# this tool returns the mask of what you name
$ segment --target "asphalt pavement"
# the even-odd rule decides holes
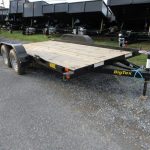
[[[118,77],[96,73],[86,74],[77,78],[64,82],[59,74],[42,68],[30,68],[25,75],[21,76],[15,74],[13,70],[3,65],[1,55],[0,58],[0,150],[150,150],[150,87],[147,93],[149,97],[147,101],[141,101],[139,98],[142,92],[143,84],[143,80],[122,77]]]

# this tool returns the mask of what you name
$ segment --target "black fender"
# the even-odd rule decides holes
[[[22,44],[13,44],[5,42],[1,42],[0,45],[0,46],[5,45],[11,48],[10,49],[10,50],[13,49],[15,50],[17,56],[20,61],[20,63],[24,63],[29,62],[29,58],[30,58]]]

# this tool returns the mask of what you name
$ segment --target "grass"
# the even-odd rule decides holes
[[[145,55],[140,55],[129,59],[130,62],[132,62],[137,65],[141,66],[145,66],[146,64],[147,56]]]
[[[118,47],[118,43],[117,39],[113,38],[115,39],[105,38],[94,38],[95,43],[101,45],[109,46],[113,46]],[[132,48],[146,50],[150,50],[150,41],[142,41],[144,42],[140,42],[131,44],[128,45],[128,48]],[[141,66],[143,65],[145,66],[147,58],[147,56],[145,55],[140,55],[129,59],[129,61],[130,61],[136,64]]]
[[[12,34],[7,31],[0,31],[0,36],[3,37],[11,39],[23,41],[34,42],[41,42],[51,40],[49,39],[54,40],[56,38],[58,37],[56,36],[52,36],[48,38],[47,36],[41,34],[31,35],[22,35],[22,33],[18,31],[13,31],[13,34]]]
[[[95,44],[108,46],[112,46],[117,47],[118,45],[117,39],[107,38],[98,38],[100,37],[96,38],[93,37],[93,38],[95,42]]]
[[[101,45],[113,46],[118,47],[118,39],[116,38],[94,38],[95,43]],[[128,45],[129,48],[133,48],[146,50],[150,50],[150,41],[142,41],[144,42],[140,42],[131,44]]]
[[[58,39],[61,36],[59,35],[54,35],[49,37],[49,38],[46,36],[41,34],[33,35],[22,35],[22,33],[18,31],[14,31],[13,34],[11,34],[7,31],[0,31],[0,36],[3,37],[11,39],[19,40],[23,41],[34,42],[41,42],[45,41]],[[94,37],[95,44],[110,46],[113,46],[118,47],[118,42],[117,38],[106,38]],[[138,43],[130,44],[127,46],[130,48],[135,48],[139,49],[150,50],[150,42],[142,42]],[[144,65],[146,64],[146,60],[147,56],[143,55],[139,55],[141,56],[134,57],[128,60],[136,64],[142,66],[140,65]]]

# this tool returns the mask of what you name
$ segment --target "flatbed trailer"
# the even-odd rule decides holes
[[[150,53],[146,51],[116,48],[100,47],[96,45],[92,45],[78,44],[59,41],[48,41],[44,42],[41,42],[25,44],[14,44],[10,42],[0,42],[1,50],[1,54],[3,58],[4,62],[8,67],[12,67],[18,74],[23,74],[27,65],[34,61],[35,62],[58,72],[62,74],[64,80],[68,80],[72,77],[76,75],[82,74],[86,72],[93,71],[97,71],[103,73],[121,76],[141,78],[144,82],[143,96],[145,97],[147,89],[147,84],[150,79]],[[148,55],[147,63],[146,68],[138,66],[129,62],[127,59],[135,56],[141,54],[139,53],[143,53]]]

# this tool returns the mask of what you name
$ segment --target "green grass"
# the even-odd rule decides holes
[[[145,66],[146,64],[147,56],[145,55],[140,55],[129,59],[130,62],[132,62],[137,65],[141,66]]]
[[[136,48],[144,50],[150,50],[150,41],[144,41],[146,42],[141,42],[134,44],[130,44],[129,47],[134,48]]]
[[[48,38],[47,36],[41,34],[31,35],[22,35],[22,33],[18,31],[13,31],[13,33],[12,34],[7,31],[0,31],[0,36],[3,37],[11,39],[23,41],[34,42],[41,42],[50,40],[54,40],[54,39],[58,37],[56,36],[52,36]]]
[[[118,47],[118,39],[114,38],[93,38],[96,44],[109,46],[113,46]],[[132,44],[129,44],[128,47],[131,48],[141,49],[146,50],[150,50],[150,41],[145,41],[147,42],[140,42]]]
[[[37,35],[22,35],[22,33],[18,31],[14,31],[13,34],[11,34],[7,31],[0,31],[0,36],[3,37],[7,38],[12,39],[23,41],[34,42],[39,42],[51,40],[59,39],[60,35],[54,35],[49,37],[49,38],[46,36],[41,34]],[[94,37],[95,44],[109,46],[113,46],[118,47],[118,39],[116,38],[106,38]],[[142,42],[138,43],[130,44],[127,46],[130,48],[135,48],[139,49],[150,50],[150,42]],[[135,57],[128,60],[138,65],[144,65],[146,64],[146,60],[147,56],[143,55],[142,55]]]
[[[113,46],[118,47],[118,43],[117,39],[103,38],[94,38],[95,43],[99,45],[109,46]],[[150,50],[150,41],[145,41],[147,42],[142,42],[131,44],[128,45],[128,48],[133,48],[145,50]],[[144,65],[145,67],[147,56],[145,55],[140,55],[129,59],[129,61],[130,61],[136,64],[141,66]]]
[[[95,42],[95,44],[107,46],[113,46],[117,47],[118,45],[117,39],[109,38],[94,38],[93,36],[93,38]]]

